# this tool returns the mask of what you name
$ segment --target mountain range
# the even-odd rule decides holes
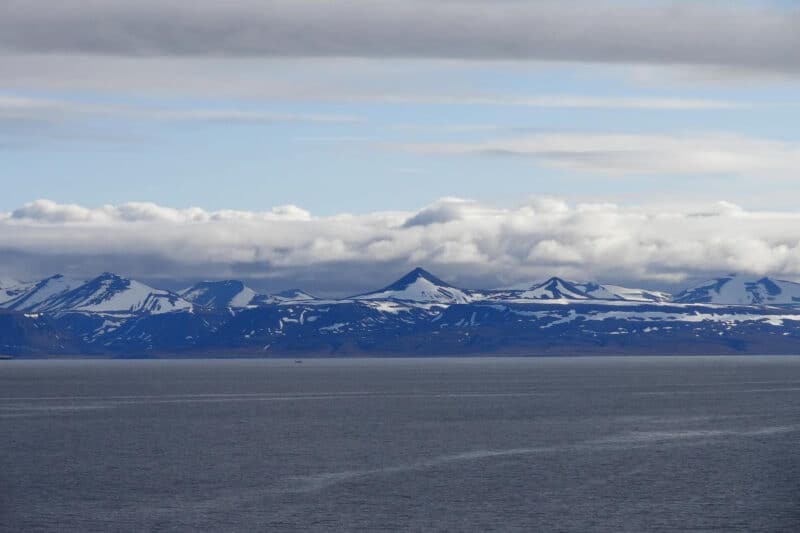
[[[672,296],[663,292],[553,278],[508,289],[486,290],[457,288],[419,267],[384,288],[339,299],[320,299],[297,288],[273,294],[260,294],[239,280],[204,281],[177,292],[161,289],[108,272],[87,281],[57,275],[28,284],[0,277],[0,355],[39,357],[72,355],[126,357],[258,356],[447,355],[503,354],[518,355],[581,354],[798,353],[800,349],[800,283],[734,274],[708,281]]]

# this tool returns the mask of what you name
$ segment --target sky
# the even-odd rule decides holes
[[[212,2],[208,0],[4,0],[0,26],[0,275],[27,279],[59,272],[85,277],[108,270],[167,286],[203,279],[241,278],[268,290],[300,285],[320,293],[341,295],[382,285],[418,264],[455,283],[493,288],[556,275],[673,290],[699,279],[735,271],[800,280],[799,186],[800,150],[800,7],[789,1],[642,0],[542,1],[502,0],[301,0]]]

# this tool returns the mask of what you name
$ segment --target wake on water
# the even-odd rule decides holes
[[[425,460],[380,468],[348,470],[287,478],[279,492],[310,492],[324,489],[330,486],[353,481],[363,478],[426,470],[453,463],[476,461],[501,457],[519,456],[566,452],[590,449],[610,450],[652,445],[688,444],[726,437],[741,437],[746,438],[789,433],[800,431],[800,425],[786,425],[782,426],[768,426],[745,430],[713,429],[662,431],[634,431],[569,445],[507,449],[503,450],[478,450],[440,456]]]

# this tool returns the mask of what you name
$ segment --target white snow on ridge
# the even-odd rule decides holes
[[[390,285],[379,290],[351,297],[352,300],[395,300],[425,303],[438,303],[445,304],[468,303],[474,300],[467,292],[452,286],[429,273],[423,269],[418,267],[405,275]]]
[[[274,297],[283,299],[285,301],[307,301],[316,300],[315,296],[313,296],[301,290],[296,290],[292,290],[286,291],[272,295]]]
[[[257,304],[277,304],[306,302],[309,303],[320,301],[315,296],[298,289],[292,289],[278,293],[263,295],[257,295],[252,303]]]
[[[800,309],[800,283],[762,278],[733,275],[713,280],[683,292],[672,300],[667,293],[587,282],[574,282],[554,277],[523,290],[487,291],[459,289],[437,278],[421,268],[417,268],[392,284],[377,291],[342,299],[319,300],[305,292],[295,289],[271,295],[260,295],[239,281],[202,282],[177,294],[107,273],[87,282],[77,281],[58,275],[33,283],[10,287],[18,281],[0,279],[0,307],[33,313],[70,311],[121,315],[137,313],[157,314],[193,310],[194,306],[218,309],[245,309],[266,305],[282,305],[325,306],[359,302],[389,316],[420,309],[444,308],[459,304],[511,304],[537,306],[573,306],[579,315],[593,321],[601,313],[627,313],[626,318],[633,320],[659,312],[688,321],[697,320],[686,316],[723,316],[713,314],[715,309],[729,307],[727,312],[747,320],[768,320],[752,309],[730,309],[731,306],[791,306]],[[776,309],[768,312],[770,316],[784,316]],[[796,320],[790,317],[773,320]],[[606,309],[591,310],[592,306]]]
[[[620,299],[629,301],[650,302],[669,302],[671,299],[671,295],[665,292],[648,290],[635,288],[630,288],[613,285],[600,285],[604,295],[608,294],[610,297],[604,299]],[[588,291],[589,294],[597,298],[602,298],[596,295],[594,291]]]
[[[676,296],[675,301],[679,303],[707,303],[729,305],[800,305],[800,283],[763,277],[757,278],[739,274],[733,274],[728,276],[707,281]]]
[[[192,309],[192,304],[176,295],[160,289],[156,289],[134,280],[124,280],[129,282],[127,288],[114,292],[111,286],[114,280],[108,279],[100,281],[100,287],[85,297],[84,302],[69,309],[75,311],[104,313],[136,312],[145,311],[152,314],[158,314]]]
[[[370,306],[380,312],[392,314],[397,314],[404,311],[408,311],[412,308],[394,301],[375,301],[367,300]]]
[[[139,282],[122,278],[112,274],[106,273],[98,277],[76,286],[67,291],[50,291],[54,294],[34,305],[37,312],[72,312],[120,314],[131,314],[139,312],[157,314],[183,310],[188,311],[193,310],[193,304],[168,291],[153,288]],[[36,286],[49,286],[43,282],[52,282],[57,276],[41,282]]]
[[[244,308],[251,304],[257,295],[255,291],[240,281],[231,280],[223,281],[205,281],[178,292],[181,297],[188,301],[201,306],[215,309],[234,308]]]
[[[580,291],[578,287],[558,278],[553,278],[522,292],[518,297],[522,299],[555,299],[578,300],[585,300],[591,298],[585,293]]]
[[[24,284],[18,280],[8,277],[0,276],[0,290],[4,289],[8,289],[17,287]]]
[[[8,278],[0,278],[0,307],[4,307],[5,303],[16,298],[21,294],[30,289],[33,284],[29,283],[25,283]]]
[[[30,311],[38,311],[46,308],[48,301],[66,293],[84,283],[83,281],[67,278],[61,275],[55,275],[28,286],[23,292],[13,299],[6,302],[7,307],[19,310]]]
[[[592,282],[576,282],[554,277],[544,281],[535,283],[521,289],[517,288],[498,291],[493,294],[489,294],[487,299],[500,300],[521,300],[560,301],[567,302],[581,300],[650,302],[656,303],[669,301],[671,297],[668,293],[611,285],[605,285]]]
[[[236,308],[243,308],[250,304],[256,295],[257,294],[254,290],[250,288],[245,286],[242,291],[241,291],[232,298],[229,303],[229,307]]]
[[[472,299],[462,290],[452,287],[445,287],[438,285],[423,277],[418,277],[417,279],[402,288],[386,290],[367,294],[354,297],[353,299],[368,300],[402,300],[424,302],[455,303],[469,303]]]

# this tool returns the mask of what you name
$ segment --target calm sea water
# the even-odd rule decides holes
[[[0,528],[4,531],[382,531],[800,531],[800,358],[753,357],[681,358],[633,358],[331,360],[281,361],[0,361]]]

